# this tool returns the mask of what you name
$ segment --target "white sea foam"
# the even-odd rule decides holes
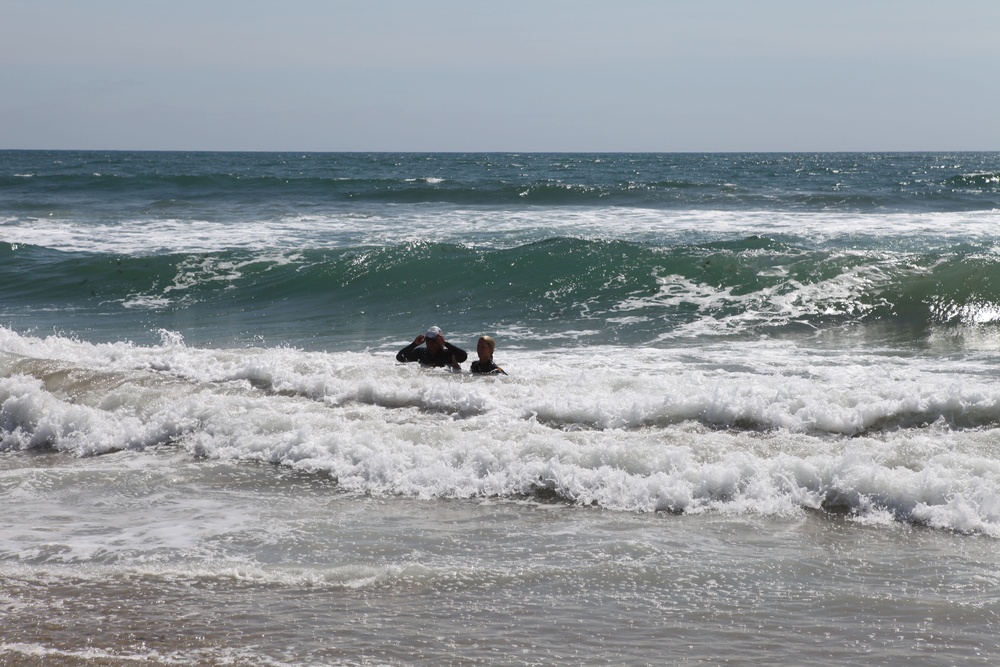
[[[97,648],[61,649],[38,643],[8,642],[0,641],[0,658],[12,660],[11,664],[19,664],[23,661],[40,664],[153,665],[233,664],[258,665],[262,667],[291,667],[296,664],[270,658],[250,649],[199,648],[133,651],[127,652]]]
[[[893,276],[882,265],[876,264],[851,268],[829,279],[806,284],[791,280],[743,294],[734,294],[732,286],[718,287],[702,282],[696,282],[679,275],[657,277],[659,292],[653,296],[634,297],[620,303],[617,309],[627,312],[646,307],[664,307],[674,310],[685,304],[695,306],[702,315],[659,335],[659,340],[682,338],[696,338],[703,335],[749,331],[762,326],[778,326],[796,322],[809,322],[818,318],[843,316],[860,317],[888,304],[881,301],[867,301],[862,297],[877,292],[879,287],[893,284]],[[718,316],[726,311],[734,314]]]
[[[957,364],[922,358],[805,351],[766,341],[736,349],[667,350],[598,348],[586,353],[508,351],[503,359],[509,377],[480,378],[396,364],[390,353],[322,353],[283,349],[216,350],[188,348],[177,338],[161,346],[95,345],[57,337],[31,338],[0,328],[0,416],[5,450],[47,447],[81,456],[174,443],[196,457],[268,462],[331,475],[345,491],[422,497],[516,497],[541,493],[616,510],[796,512],[801,508],[834,507],[868,518],[884,511],[898,518],[956,530],[1000,534],[1000,471],[994,442],[1000,420],[1000,387],[989,364],[971,359]]]
[[[62,251],[132,254],[203,253],[237,249],[256,251],[292,251],[306,247],[318,249],[420,242],[465,244],[470,246],[509,247],[558,236],[599,240],[612,239],[662,245],[765,235],[786,235],[815,245],[841,238],[852,244],[889,234],[902,239],[919,237],[921,244],[994,240],[994,212],[904,213],[856,213],[836,212],[806,213],[763,211],[686,211],[609,207],[505,209],[477,208],[448,208],[399,205],[388,209],[322,214],[300,214],[271,219],[218,221],[147,217],[106,222],[54,218],[9,220],[0,229],[0,240],[10,243],[35,245]]]

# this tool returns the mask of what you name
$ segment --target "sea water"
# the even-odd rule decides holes
[[[32,152],[0,151],[0,493],[7,511],[0,520],[0,659],[14,665],[823,664],[993,664],[1000,658],[997,538],[1000,530],[1000,154],[304,154]],[[480,377],[397,363],[394,354],[433,324],[474,359],[477,337],[492,334],[506,376]]]

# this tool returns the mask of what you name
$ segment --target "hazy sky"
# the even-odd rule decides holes
[[[0,0],[0,148],[355,151],[673,151],[1000,150],[1000,0],[492,0]]]

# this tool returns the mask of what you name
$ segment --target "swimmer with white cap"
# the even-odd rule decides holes
[[[461,370],[460,364],[466,360],[468,356],[467,352],[445,341],[443,331],[436,325],[430,327],[425,334],[418,335],[411,344],[399,351],[396,356],[398,362],[419,362],[422,366],[439,367],[447,366],[454,370]]]

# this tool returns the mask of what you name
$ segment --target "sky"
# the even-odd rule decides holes
[[[0,0],[0,149],[386,151],[961,151],[1000,151],[1000,1],[989,0],[493,0]]]

